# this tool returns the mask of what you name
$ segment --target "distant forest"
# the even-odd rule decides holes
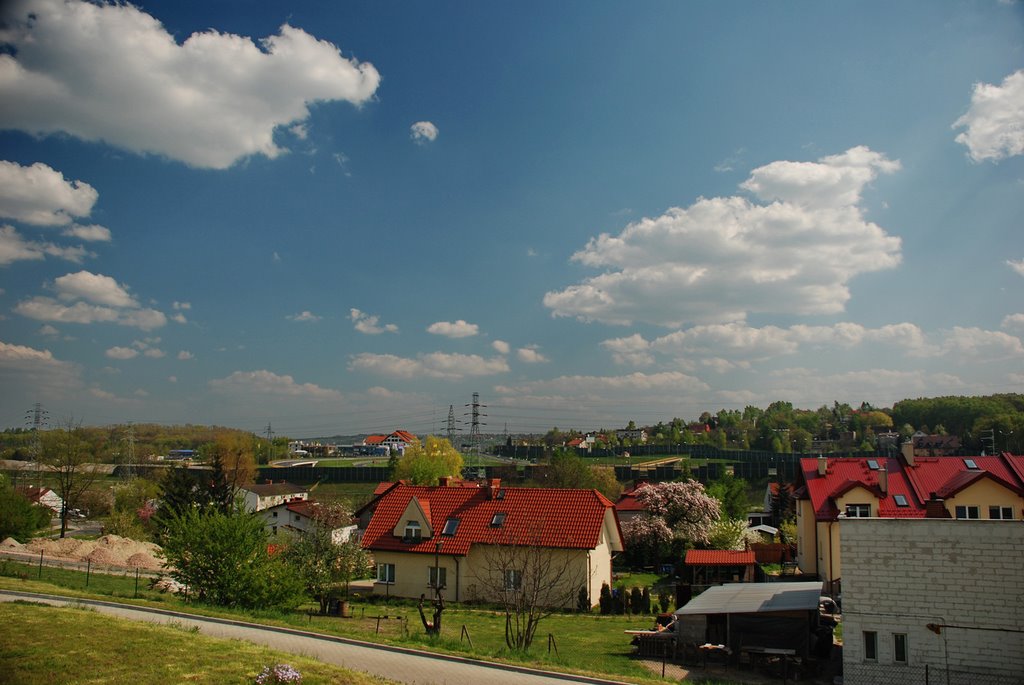
[[[588,431],[598,432],[610,446],[629,443],[618,439],[614,431],[621,428],[645,428],[650,443],[708,443],[723,448],[771,450],[777,452],[810,452],[813,442],[855,435],[859,447],[873,450],[873,440],[878,431],[898,432],[904,440],[917,431],[958,436],[965,450],[1021,452],[1024,441],[1024,395],[1014,393],[983,396],[951,396],[900,400],[890,408],[879,408],[863,403],[857,407],[838,402],[815,409],[797,409],[788,402],[774,402],[764,409],[749,406],[741,410],[706,411],[690,419],[678,418],[648,426],[638,426],[626,416],[620,426],[604,428],[591,427],[553,428],[535,440],[554,447]],[[79,428],[97,462],[124,463],[133,455],[136,462],[177,449],[207,450],[220,437],[235,436],[250,441],[257,464],[285,456],[289,437],[279,435],[271,442],[252,433],[220,426],[136,424]],[[33,460],[34,433],[28,428],[9,428],[0,433],[0,459]]]

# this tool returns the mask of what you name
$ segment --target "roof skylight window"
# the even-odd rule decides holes
[[[907,498],[903,494],[894,495],[894,500],[898,507],[908,507],[909,505]]]
[[[976,463],[973,459],[964,459],[965,466],[969,469],[978,470],[979,468]]]
[[[460,522],[460,520],[455,518],[449,518],[446,522],[442,531],[442,535],[449,536],[454,536],[456,532]]]
[[[497,512],[493,515],[490,526],[495,527],[500,527],[503,523],[506,517],[506,512]]]
[[[878,460],[870,459],[866,462],[871,470],[879,470],[879,465],[877,461]]]

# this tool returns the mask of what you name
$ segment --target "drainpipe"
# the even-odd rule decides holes
[[[587,583],[588,601],[592,601],[593,594],[592,593],[592,582],[593,584],[591,551],[589,549],[587,552],[587,562],[588,568],[587,579]]]
[[[834,594],[833,587],[834,578],[833,575],[833,554],[832,527],[835,521],[829,521],[828,526],[829,538],[828,542],[829,546],[828,548],[829,574],[829,581],[830,595]]]
[[[456,570],[455,602],[458,603],[460,600],[460,565],[458,556],[452,555],[455,562]]]

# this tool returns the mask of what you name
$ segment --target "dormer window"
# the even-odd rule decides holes
[[[506,512],[496,512],[493,516],[490,524],[492,528],[493,527],[501,527],[506,517]]]
[[[418,542],[421,538],[421,527],[418,521],[413,520],[409,520],[406,524],[404,535],[404,539],[407,541],[411,541]]]

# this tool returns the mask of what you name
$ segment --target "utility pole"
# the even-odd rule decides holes
[[[45,429],[48,418],[48,413],[43,407],[41,403],[36,402],[33,406],[26,414],[26,423],[33,434],[32,444],[33,460],[35,462],[37,475],[37,486],[41,489],[42,485],[41,480],[41,467],[40,463],[41,453],[41,445],[40,430]]]
[[[455,425],[459,422],[455,418],[453,405],[450,405],[447,420],[447,438],[450,444],[454,447],[455,445],[455,433],[462,430]]]

